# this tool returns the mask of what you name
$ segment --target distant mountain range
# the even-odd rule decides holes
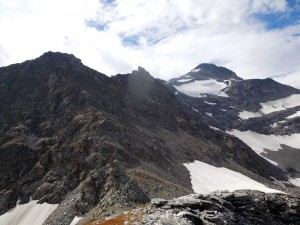
[[[85,66],[75,56],[61,53],[48,52],[36,59],[0,68],[0,213],[0,224],[20,224],[38,217],[36,224],[77,224],[87,224],[105,217],[115,215],[149,202],[155,198],[169,199],[193,193],[206,194],[215,191],[234,191],[240,189],[252,189],[270,193],[286,192],[295,196],[299,195],[300,177],[300,141],[299,132],[300,90],[276,82],[271,79],[257,80],[244,80],[228,69],[210,64],[201,64],[187,74],[167,82],[153,77],[141,67],[129,74],[120,74],[109,77]],[[258,224],[246,217],[241,213],[235,212],[232,221],[251,221],[247,224]],[[286,204],[286,211],[281,222],[290,216],[290,204]],[[184,224],[201,224],[200,216],[196,222],[188,218]],[[298,220],[297,211],[295,216],[291,217],[290,224]],[[267,194],[271,200],[282,194]],[[42,209],[37,202],[46,208],[37,214],[36,208]],[[265,221],[277,221],[273,218],[269,219],[258,217]],[[244,193],[253,200],[255,194]],[[227,204],[218,208],[227,209]],[[293,197],[297,203],[299,197]],[[227,214],[222,220],[226,222]]]

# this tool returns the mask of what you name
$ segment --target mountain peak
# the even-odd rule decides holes
[[[144,68],[140,66],[138,66],[138,69],[133,71],[134,73],[138,73],[149,74],[149,72]]]
[[[49,52],[45,52],[44,54],[37,58],[37,60],[40,60],[48,64],[59,63],[65,63],[74,65],[78,64],[82,64],[80,59],[77,58],[72,54],[57,52],[47,51]]]
[[[137,70],[133,70],[132,73],[133,76],[134,74],[136,78],[141,79],[145,79],[149,81],[151,80],[151,82],[154,78],[153,77],[147,70],[140,66],[139,65]]]
[[[205,63],[201,63],[186,75],[187,77],[187,75],[193,78],[196,78],[204,80],[207,79],[211,79],[230,80],[232,79],[237,80],[242,80],[242,78],[238,77],[234,72],[224,67],[220,66],[216,66],[215,64]]]

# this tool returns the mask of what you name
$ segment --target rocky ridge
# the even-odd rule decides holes
[[[257,191],[244,190],[232,192],[217,192],[206,195],[195,194],[181,197],[170,200],[160,199],[152,199],[151,203],[142,207],[100,220],[88,221],[82,221],[78,224],[91,225],[104,225],[113,224],[117,225],[130,224],[161,225],[199,225],[203,224],[208,225],[220,225],[224,224],[231,225],[241,224],[245,225],[264,224],[280,225],[287,224],[293,225],[300,224],[300,198],[291,196],[284,194],[268,194]]]

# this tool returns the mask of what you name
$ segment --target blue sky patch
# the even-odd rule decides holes
[[[267,29],[271,30],[274,29],[282,29],[288,26],[293,25],[300,23],[300,1],[298,0],[289,0],[288,2],[287,0],[288,6],[288,10],[283,12],[277,12],[279,11],[274,12],[258,13],[254,15],[255,17],[266,24]]]
[[[129,36],[126,36],[122,38],[122,42],[124,46],[138,46],[140,45],[139,40],[139,36],[137,35],[133,35]]]
[[[88,21],[86,21],[86,25],[89,27],[92,27],[98,30],[99,31],[105,31],[106,27],[106,26],[105,24],[97,23],[96,21],[90,20]]]
[[[109,5],[110,4],[112,4],[116,1],[114,0],[101,0],[102,2]]]

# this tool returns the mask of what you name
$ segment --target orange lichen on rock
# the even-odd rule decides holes
[[[137,213],[134,213],[130,212],[126,214],[121,214],[115,217],[108,219],[103,219],[101,220],[88,222],[83,225],[129,225],[138,224],[138,222],[142,221],[143,217],[143,215],[141,212]]]
[[[123,214],[122,214],[120,215],[119,215],[113,218],[107,220],[103,220],[95,222],[89,222],[84,225],[124,225],[126,218],[127,217]]]

